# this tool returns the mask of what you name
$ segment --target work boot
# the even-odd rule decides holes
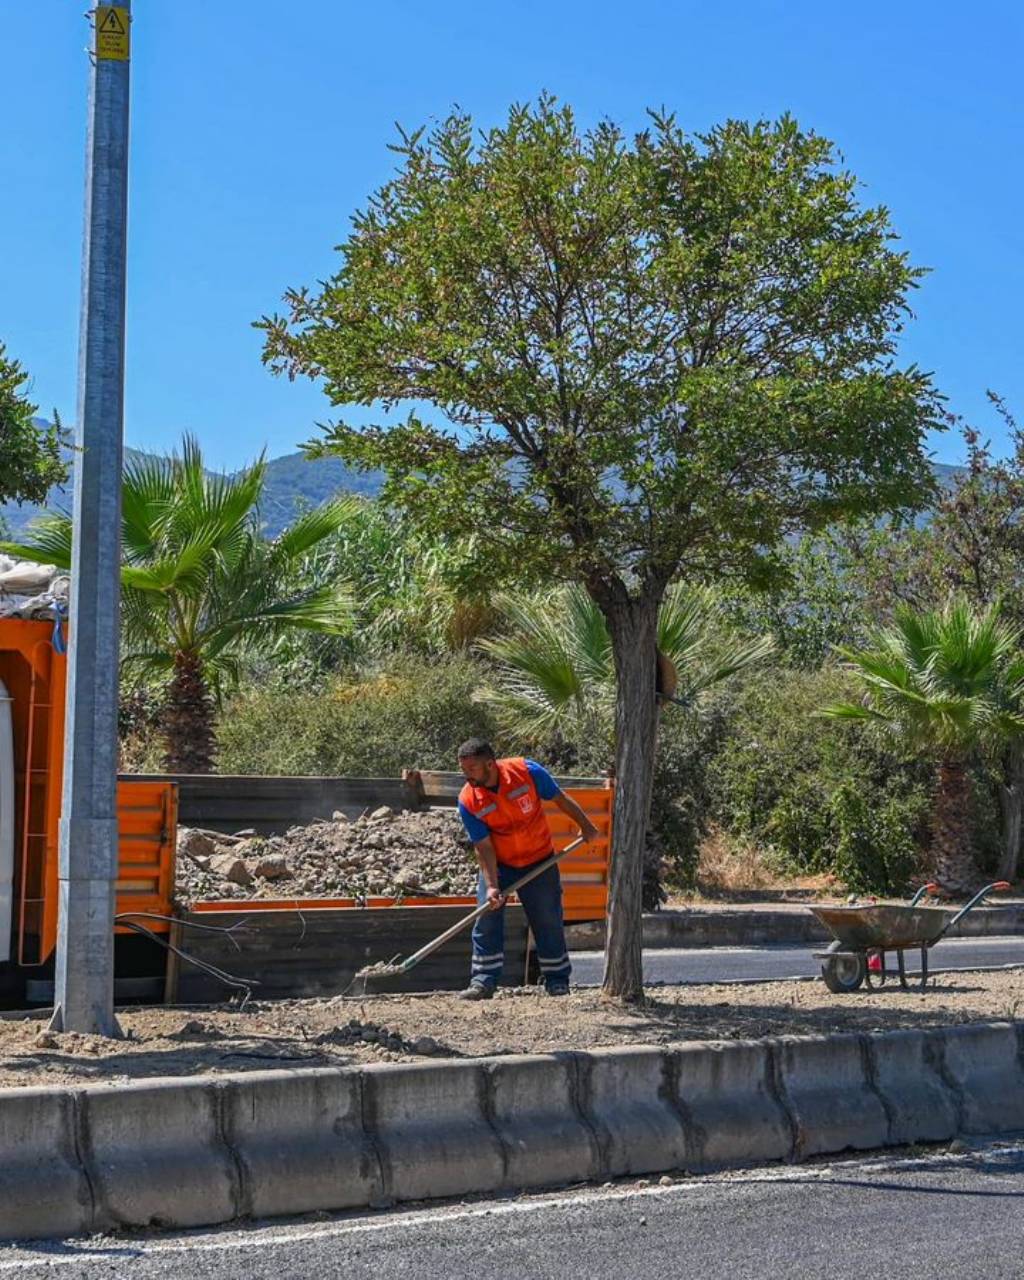
[[[489,984],[471,982],[467,988],[457,993],[457,998],[469,1001],[477,1001],[488,1000],[492,998],[494,994],[494,988]]]
[[[546,995],[553,997],[567,996],[571,993],[568,982],[553,981],[545,985]]]

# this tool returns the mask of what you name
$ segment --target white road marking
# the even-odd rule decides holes
[[[36,1257],[0,1260],[0,1273],[148,1257],[159,1257],[191,1252],[219,1253],[367,1235],[441,1223],[536,1214],[553,1208],[564,1209],[637,1199],[653,1199],[705,1190],[710,1186],[746,1186],[763,1183],[827,1181],[839,1167],[847,1177],[851,1171],[887,1173],[926,1168],[938,1164],[964,1163],[976,1155],[980,1148],[964,1153],[939,1152],[916,1157],[872,1157],[803,1166],[739,1170],[681,1181],[666,1186],[605,1188],[596,1184],[582,1192],[540,1195],[535,1198],[505,1202],[483,1202],[477,1205],[441,1206],[431,1210],[406,1212],[387,1211],[369,1219],[336,1221],[287,1229],[260,1227],[241,1229],[227,1223],[218,1228],[203,1229],[172,1241],[134,1236],[93,1237],[76,1252],[76,1240],[7,1246],[22,1251],[38,1248]],[[1024,1155],[1024,1143],[997,1143],[997,1150],[1007,1155]],[[223,1238],[209,1239],[206,1234],[217,1230]],[[51,1254],[48,1248],[60,1248],[60,1255]]]

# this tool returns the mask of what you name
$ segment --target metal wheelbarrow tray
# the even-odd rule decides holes
[[[822,961],[822,978],[829,990],[837,994],[853,992],[865,984],[873,990],[883,987],[887,978],[886,953],[896,952],[899,980],[902,987],[908,989],[904,951],[919,947],[921,959],[919,990],[926,989],[928,977],[928,953],[959,921],[991,892],[1010,889],[1009,883],[1000,880],[983,888],[959,911],[951,916],[944,908],[917,905],[924,895],[937,889],[936,884],[926,884],[919,889],[909,904],[881,904],[811,907],[811,911],[836,938],[826,951],[813,953]]]

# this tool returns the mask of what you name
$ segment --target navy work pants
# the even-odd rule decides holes
[[[518,895],[534,937],[539,966],[546,986],[568,983],[571,970],[564,932],[561,883],[558,866],[555,865],[520,889]],[[472,935],[473,948],[471,978],[472,983],[495,987],[501,975],[504,957],[504,908],[486,913],[475,922]],[[503,892],[529,869],[524,867],[514,867],[498,862],[499,887]],[[487,886],[481,874],[478,879],[477,900],[481,905],[487,900]]]

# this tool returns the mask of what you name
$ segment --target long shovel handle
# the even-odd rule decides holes
[[[398,967],[403,974],[413,967],[465,928],[492,909],[486,902],[458,921],[443,933],[402,962]],[[503,896],[507,897],[560,861],[560,860],[586,843],[583,837],[579,837],[560,851],[533,867],[504,891]]]

